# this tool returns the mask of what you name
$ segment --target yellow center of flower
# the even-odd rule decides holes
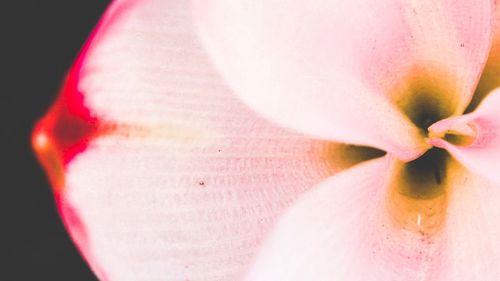
[[[410,162],[396,160],[391,170],[387,188],[386,205],[389,216],[395,227],[428,236],[438,233],[446,218],[450,186],[450,169],[456,166],[456,162],[446,150],[433,147],[417,159]],[[394,89],[396,103],[406,115],[421,131],[423,138],[442,138],[455,144],[466,145],[471,143],[474,138],[473,130],[463,130],[440,132],[435,132],[427,130],[431,125],[450,116],[460,114],[459,101],[456,97],[457,90],[450,83],[442,77],[450,77],[444,73],[431,75],[427,72],[416,70],[410,78],[406,79]]]

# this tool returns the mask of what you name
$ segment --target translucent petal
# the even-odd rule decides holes
[[[73,238],[92,268],[101,280],[238,280],[276,218],[303,192],[340,169],[372,156],[350,146],[312,140],[272,125],[247,109],[225,85],[212,67],[191,26],[191,19],[187,3],[180,1],[115,1],[109,9],[69,75],[60,98],[35,130],[34,145],[51,178],[61,214]]]
[[[354,281],[370,280],[374,281],[395,280],[432,280],[440,254],[441,243],[435,237],[397,227],[388,215],[386,202],[388,173],[392,159],[386,157],[367,162],[329,178],[304,195],[280,220],[277,226],[264,245],[246,279],[247,281],[274,280],[323,280]]]
[[[302,1],[258,1],[250,0],[234,1],[194,1],[196,19],[203,38],[216,63],[229,83],[252,108],[275,122],[311,135],[343,142],[373,146],[393,153],[402,159],[413,159],[427,149],[419,131],[406,115],[421,110],[422,104],[436,106],[443,118],[463,111],[471,98],[490,47],[491,1],[410,1],[388,0],[374,2],[367,0],[345,1],[317,1],[313,4]]]

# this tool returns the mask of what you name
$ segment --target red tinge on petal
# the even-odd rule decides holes
[[[48,112],[36,125],[32,135],[32,145],[37,157],[47,174],[54,191],[57,208],[79,250],[87,260],[94,260],[93,255],[89,251],[89,243],[85,228],[78,215],[70,204],[62,198],[62,191],[65,186],[65,175],[66,165],[78,154],[84,151],[92,139],[102,132],[100,120],[94,116],[85,105],[83,95],[77,88],[81,57],[68,75],[59,96]],[[101,280],[107,280],[105,273],[96,262],[91,265],[93,270]]]
[[[64,185],[64,166],[79,153],[85,149],[91,139],[97,135],[99,124],[99,120],[90,113],[89,109],[85,107],[83,96],[77,89],[77,67],[70,72],[60,95],[49,111],[38,123],[33,131],[32,140],[32,144],[39,160],[47,172],[50,181],[55,190],[59,190]]]
[[[60,191],[64,184],[64,170],[66,165],[79,153],[85,150],[90,141],[98,135],[98,128],[102,127],[98,118],[94,116],[85,104],[84,95],[78,88],[79,79],[83,61],[91,44],[103,22],[99,22],[81,51],[73,66],[69,72],[57,99],[46,114],[36,124],[32,134],[32,146],[36,154],[39,161],[46,171],[50,182],[55,191]]]

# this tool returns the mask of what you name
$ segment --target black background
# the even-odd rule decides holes
[[[1,245],[0,280],[97,280],[77,252],[65,230],[57,213],[51,191],[44,174],[30,149],[30,134],[34,123],[46,110],[57,94],[61,81],[91,30],[102,14],[109,1],[87,0],[77,1],[63,0],[2,1],[0,5],[0,59],[1,135],[1,200],[0,237]]]

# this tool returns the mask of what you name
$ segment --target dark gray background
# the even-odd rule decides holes
[[[3,163],[1,168],[0,227],[0,280],[53,280],[84,281],[96,279],[76,250],[63,227],[56,210],[51,191],[43,172],[37,163],[30,149],[30,133],[34,123],[46,110],[57,94],[61,81],[88,35],[110,1],[84,0],[80,1],[64,0],[33,0],[29,1],[15,0],[0,3],[0,53],[1,141],[0,156]]]

